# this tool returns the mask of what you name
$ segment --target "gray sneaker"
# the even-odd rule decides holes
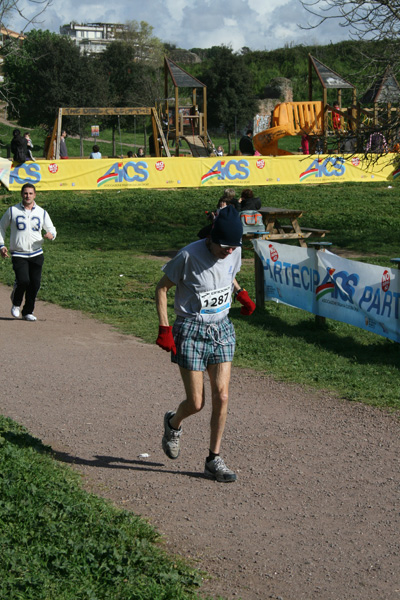
[[[215,480],[219,482],[232,482],[236,481],[237,477],[235,473],[226,466],[223,459],[219,455],[216,458],[208,462],[206,460],[205,465],[204,474],[207,478]]]
[[[182,433],[182,427],[177,430],[172,429],[169,424],[169,420],[175,415],[175,411],[168,411],[164,416],[164,434],[162,440],[162,447],[164,452],[169,458],[174,459],[178,458],[180,451],[180,437]]]

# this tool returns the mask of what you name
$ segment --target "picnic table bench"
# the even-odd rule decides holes
[[[275,207],[261,207],[258,211],[262,216],[263,222],[265,226],[265,232],[244,234],[246,238],[255,238],[280,241],[289,240],[298,240],[301,247],[307,247],[305,240],[311,237],[323,238],[330,230],[301,227],[298,221],[303,215],[303,211],[298,209],[287,209]],[[280,221],[289,220],[291,224],[285,224]]]

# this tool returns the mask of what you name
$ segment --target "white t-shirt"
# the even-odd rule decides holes
[[[226,317],[230,308],[234,280],[241,267],[241,247],[235,248],[232,253],[223,259],[217,259],[208,248],[205,239],[191,243],[184,248],[169,262],[163,268],[164,273],[176,286],[174,307],[177,316],[205,322],[216,322]]]

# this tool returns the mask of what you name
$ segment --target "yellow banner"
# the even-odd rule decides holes
[[[29,182],[34,184],[38,190],[95,190],[145,188],[170,188],[251,186],[345,182],[391,181],[400,175],[400,169],[393,166],[394,153],[379,157],[378,161],[366,161],[363,156],[299,155],[276,157],[234,157],[186,158],[102,159],[73,159],[53,161],[44,160],[14,165],[7,161],[2,161],[4,167],[1,173],[2,183],[11,190],[19,190],[23,184]]]

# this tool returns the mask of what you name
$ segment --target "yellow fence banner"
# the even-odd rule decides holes
[[[182,157],[154,158],[95,159],[41,160],[19,164],[11,164],[8,160],[9,168],[3,167],[2,183],[11,190],[18,191],[24,183],[33,183],[38,190],[97,190],[151,188],[165,189],[172,188],[230,187],[235,186],[246,187],[253,186],[320,183],[392,181],[400,175],[400,169],[394,164],[395,153],[379,156],[376,160],[366,160],[364,155],[300,155],[273,157],[254,156],[234,156],[202,158]]]

